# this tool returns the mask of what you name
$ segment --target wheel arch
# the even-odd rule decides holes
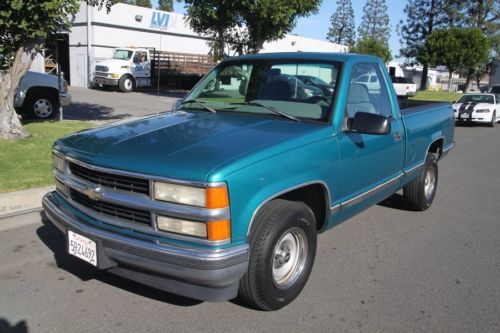
[[[318,232],[322,232],[326,228],[328,220],[330,216],[330,211],[331,195],[327,184],[319,180],[309,182],[296,185],[285,189],[269,197],[262,201],[253,213],[250,223],[247,230],[247,235],[249,235],[255,219],[262,208],[268,203],[275,199],[282,199],[292,201],[303,201],[312,211],[316,220],[316,227]]]
[[[32,86],[34,87],[30,87],[27,91],[23,102],[23,106],[25,105],[26,101],[28,101],[30,97],[34,94],[42,92],[49,92],[50,95],[58,102],[59,102],[59,90],[53,87],[41,86]]]
[[[440,137],[433,140],[426,152],[426,155],[430,153],[433,153],[438,155],[438,161],[441,156],[443,151],[444,145],[444,137]]]

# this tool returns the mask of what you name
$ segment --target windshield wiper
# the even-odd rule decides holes
[[[208,106],[203,103],[202,103],[197,99],[189,99],[191,100],[186,100],[181,102],[180,104],[182,105],[190,103],[195,103],[199,105],[205,109],[213,113],[216,113],[216,110]]]
[[[264,108],[276,114],[288,119],[298,122],[300,122],[301,121],[297,118],[293,116],[283,112],[273,107],[262,104],[258,102],[252,101],[248,101],[250,102],[239,102],[229,103],[232,105],[241,105],[256,106]]]

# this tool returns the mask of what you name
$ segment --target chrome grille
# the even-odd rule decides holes
[[[146,179],[137,178],[128,176],[114,174],[90,169],[70,161],[69,168],[73,175],[90,182],[96,185],[131,192],[149,195],[150,191],[149,186],[149,181]]]
[[[122,206],[101,201],[95,201],[89,198],[83,194],[73,189],[70,190],[71,199],[75,202],[100,214],[116,218],[129,222],[151,226],[151,216],[150,212],[138,209],[127,207]]]
[[[98,71],[94,72],[94,75],[98,77],[107,77],[107,74],[103,72],[96,72]]]

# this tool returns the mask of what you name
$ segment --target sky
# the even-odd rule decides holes
[[[336,8],[336,0],[323,0],[318,14],[307,17],[300,18],[295,28],[291,33],[314,39],[325,40],[330,24],[330,18],[333,14]],[[390,20],[391,32],[391,37],[389,41],[389,45],[394,61],[399,53],[400,45],[396,27],[400,20],[405,20],[404,12],[404,8],[407,4],[407,0],[386,0]],[[363,14],[363,7],[367,0],[352,0],[354,12],[356,28],[356,33]],[[180,2],[174,1],[174,12],[185,14],[184,3]],[[152,1],[154,6],[156,1]]]

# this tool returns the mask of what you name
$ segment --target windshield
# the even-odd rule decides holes
[[[323,90],[313,85],[307,84],[300,80],[300,76],[307,76],[331,83],[332,91],[338,78],[341,64],[337,62],[328,62],[300,61],[294,62],[268,59],[270,60],[240,61],[227,61],[222,63],[203,78],[184,100],[196,100],[218,111],[240,113],[250,113],[262,115],[270,115],[269,107],[294,118],[326,121],[329,117],[332,101],[334,94],[325,94]],[[188,103],[183,105],[184,109],[202,110],[201,106],[196,103]],[[278,115],[274,111],[274,116]]]
[[[483,103],[494,104],[494,99],[492,95],[463,95],[458,101],[458,103]]]
[[[113,55],[113,59],[128,60],[132,57],[133,51],[127,50],[115,50],[114,54]]]

